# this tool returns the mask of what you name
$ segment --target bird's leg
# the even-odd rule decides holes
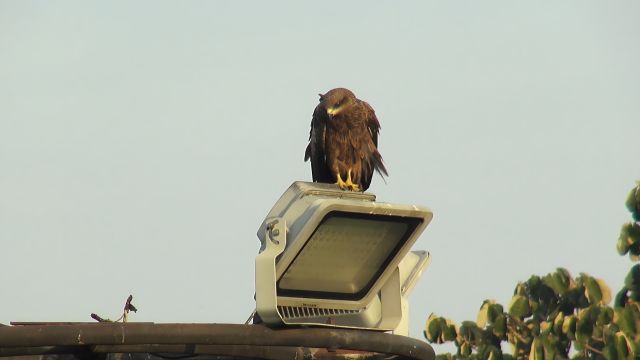
[[[353,191],[361,191],[359,185],[352,182],[351,173],[351,169],[349,169],[348,172],[348,176],[346,181],[345,184],[346,187]]]
[[[346,190],[348,187],[347,183],[346,183],[342,180],[339,172],[337,172],[337,181],[335,184],[343,190]]]

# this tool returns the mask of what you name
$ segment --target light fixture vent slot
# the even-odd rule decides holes
[[[361,312],[361,310],[353,310],[339,309],[323,308],[307,307],[285,306],[278,306],[278,311],[284,319],[300,318],[313,317],[319,317],[336,316],[343,315],[356,314]]]

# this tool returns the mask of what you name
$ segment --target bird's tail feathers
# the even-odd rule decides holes
[[[385,176],[389,177],[388,176],[388,173],[383,161],[382,157],[378,151],[374,152],[373,161],[374,168],[386,183]]]
[[[308,161],[311,157],[311,146],[310,144],[306,147],[304,160],[305,162]]]

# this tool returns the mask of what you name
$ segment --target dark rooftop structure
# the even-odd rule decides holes
[[[367,330],[302,327],[274,329],[263,325],[213,324],[100,323],[60,323],[14,322],[9,326],[0,324],[0,359],[33,360],[64,360],[87,359],[121,360],[212,359],[267,359],[271,360],[288,359],[307,360],[360,359],[405,359],[428,360],[435,359],[434,351],[427,343],[408,337]]]

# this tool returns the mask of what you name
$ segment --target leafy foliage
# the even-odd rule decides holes
[[[633,189],[632,189],[627,198],[625,205],[631,213],[633,221],[623,225],[618,239],[617,246],[618,253],[621,255],[629,254],[630,258],[634,261],[640,260],[640,183]]]
[[[429,342],[438,344],[452,342],[457,346],[457,354],[439,354],[437,359],[569,359],[629,359],[640,358],[640,264],[635,264],[626,277],[624,286],[617,294],[612,306],[607,305],[611,302],[611,291],[604,281],[581,272],[575,279],[566,269],[560,268],[542,277],[534,275],[527,280],[517,284],[513,296],[507,309],[493,300],[485,300],[481,306],[476,321],[465,321],[459,326],[450,320],[431,314],[427,320],[424,335]],[[640,261],[640,182],[629,194],[626,204],[634,221],[623,225],[617,245],[617,249],[620,255],[630,254],[632,261]],[[511,347],[511,354],[502,351],[502,342],[507,342]]]

